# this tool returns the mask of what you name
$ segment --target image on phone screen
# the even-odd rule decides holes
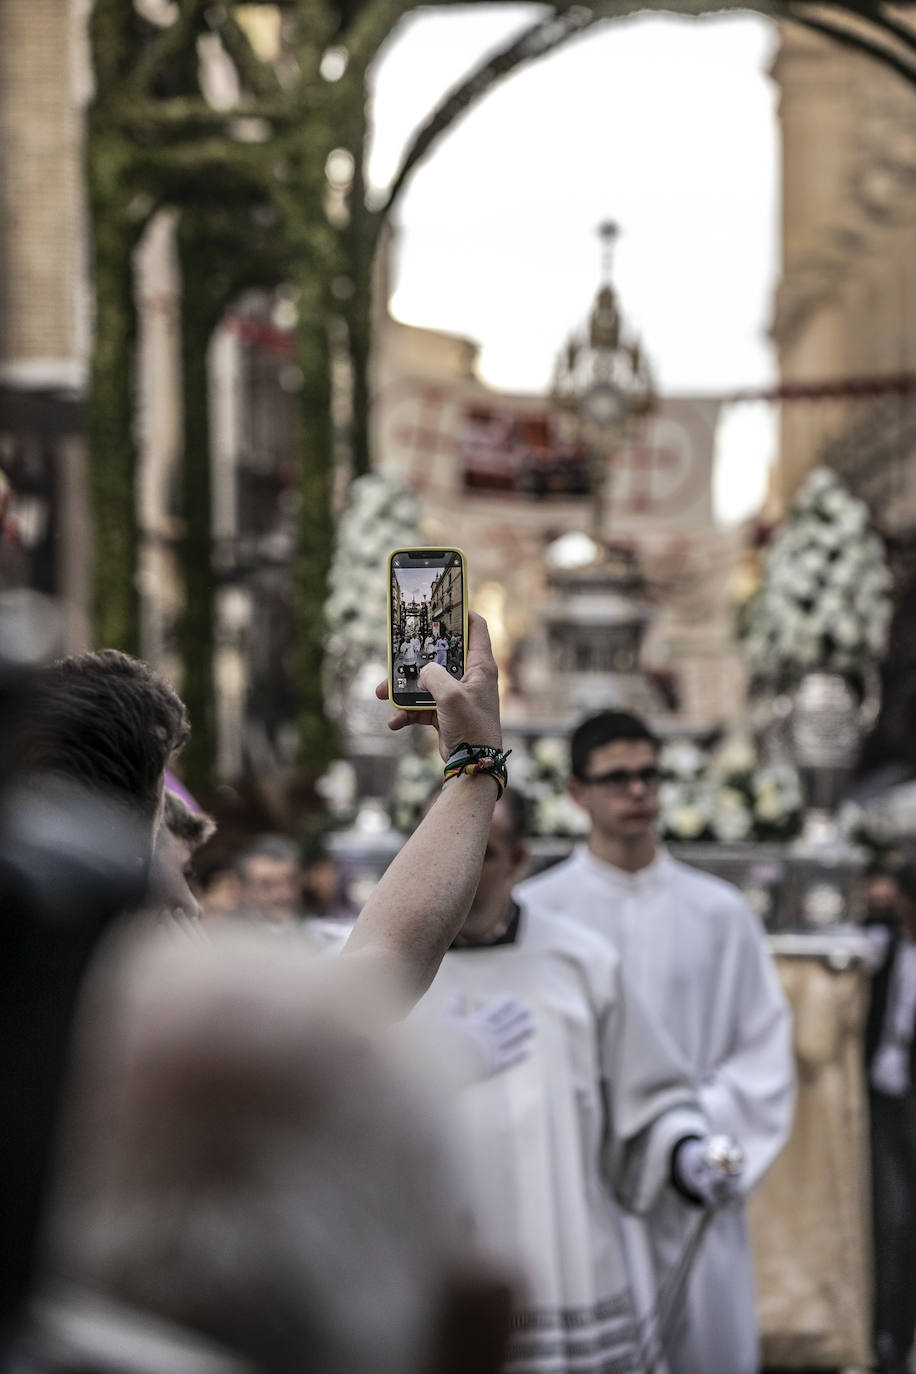
[[[427,663],[437,663],[458,679],[464,675],[465,654],[464,575],[461,555],[455,550],[429,551],[398,551],[391,560],[392,701],[402,707],[434,705],[432,697],[418,686],[419,673]]]

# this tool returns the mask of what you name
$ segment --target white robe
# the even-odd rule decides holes
[[[536,1027],[526,1059],[464,1089],[458,1095],[476,1234],[483,1252],[521,1276],[522,1296],[515,1318],[507,1374],[628,1374],[642,1370],[621,1229],[621,1206],[648,1209],[667,1188],[673,1144],[686,1135],[706,1133],[692,1081],[679,1056],[658,1040],[640,1003],[622,986],[618,958],[605,940],[549,916],[523,914],[514,943],[451,950],[415,1015],[441,1033],[449,1018],[509,996],[529,1009]]]
[[[758,921],[736,887],[679,862],[662,850],[648,868],[630,875],[600,861],[583,844],[566,861],[520,885],[519,894],[534,912],[552,910],[605,936],[620,955],[623,971],[641,994],[657,1025],[666,1031],[694,1070],[710,1130],[735,1136],[746,1152],[745,1192],[752,1190],[785,1143],[791,1124],[794,1084],[790,1014]],[[683,1322],[673,1334],[666,1361],[671,1374],[753,1374],[759,1363],[751,1256],[743,1206],[729,1206],[713,1215],[690,1274]],[[668,1195],[644,1222],[629,1222],[626,1236],[635,1285],[643,1309],[679,1260],[696,1218],[674,1195]]]

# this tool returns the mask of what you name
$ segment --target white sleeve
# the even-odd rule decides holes
[[[673,1146],[687,1135],[706,1136],[708,1130],[690,1070],[663,1032],[657,1029],[635,988],[630,986],[618,968],[615,996],[602,1025],[602,1059],[607,1118],[605,1166],[621,1205],[636,1213],[650,1210],[669,1179]]]
[[[727,1051],[700,1085],[700,1098],[712,1132],[732,1135],[745,1150],[744,1189],[751,1192],[785,1144],[791,1126],[795,1084],[791,1013],[779,982],[776,970],[755,917],[749,911],[735,913],[742,926],[727,1011],[733,1028]]]

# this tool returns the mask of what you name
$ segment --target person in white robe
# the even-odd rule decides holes
[[[644,723],[626,713],[604,712],[583,722],[571,740],[571,795],[589,813],[590,838],[567,860],[519,885],[515,896],[534,916],[553,911],[570,930],[583,927],[605,939],[649,1010],[654,1026],[685,1055],[699,1083],[700,1099],[711,1130],[734,1136],[746,1152],[741,1191],[748,1196],[786,1142],[792,1119],[794,1080],[790,1014],[758,921],[736,887],[675,860],[656,843],[655,830],[661,780],[657,742]],[[691,1266],[681,1328],[674,1333],[667,1355],[668,1374],[754,1374],[759,1364],[752,1263],[743,1206],[729,1206],[714,1215]],[[644,1221],[627,1223],[628,1254],[641,1308],[645,1309],[676,1268],[688,1242],[693,1218],[681,1201],[668,1192]]]
[[[475,1231],[487,1257],[516,1271],[521,1286],[506,1374],[649,1374],[661,1324],[650,1320],[640,1331],[630,1291],[621,1228],[621,1208],[647,1210],[678,1187],[697,1226],[705,1211],[732,1196],[737,1182],[705,1161],[708,1127],[691,1077],[680,1056],[656,1035],[637,995],[627,987],[620,960],[608,942],[581,927],[513,903],[510,890],[526,858],[520,808],[511,788],[494,813],[481,880],[465,926],[416,1013],[440,1039],[457,1081],[466,1084],[457,1095]],[[460,1036],[461,1018],[467,1018],[468,1035]],[[491,1033],[481,1039],[482,1020]]]

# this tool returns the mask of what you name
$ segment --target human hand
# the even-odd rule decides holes
[[[469,1065],[471,1081],[482,1080],[506,1069],[526,1058],[531,1050],[530,1039],[534,1031],[533,1017],[526,1007],[511,997],[488,1002],[467,1015],[461,1014],[460,1007],[454,1004],[448,1007],[443,1019],[451,1040],[459,1041]]]
[[[727,1136],[713,1136],[702,1139],[693,1137],[682,1140],[675,1146],[672,1163],[674,1183],[689,1199],[707,1207],[718,1207],[742,1195],[741,1185],[745,1154],[737,1143]]]
[[[430,725],[438,731],[440,755],[446,761],[461,743],[502,747],[498,689],[498,671],[493,655],[487,626],[483,617],[472,611],[469,615],[468,649],[465,675],[459,682],[437,663],[427,663],[419,674],[418,684],[435,698],[437,708],[426,711],[398,711],[388,722],[389,728],[396,731],[415,724]],[[376,688],[376,696],[381,700],[388,700],[389,686],[387,679]]]
[[[209,944],[209,939],[203,927],[199,918],[189,915],[179,906],[161,908],[156,911],[155,916],[156,923],[161,930],[172,935],[199,943]]]
[[[872,1087],[883,1095],[897,1098],[905,1096],[910,1086],[908,1054],[901,1046],[894,1044],[883,1044],[879,1048],[872,1062],[869,1073],[869,1080]]]

